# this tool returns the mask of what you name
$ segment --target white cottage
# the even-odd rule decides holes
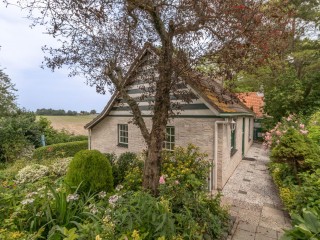
[[[217,83],[211,80],[202,78],[197,78],[197,83],[193,81],[192,74],[189,79],[179,87],[193,93],[194,97],[191,103],[179,103],[182,111],[168,122],[166,134],[166,139],[164,147],[169,150],[173,150],[174,146],[185,146],[191,143],[200,147],[201,151],[206,152],[214,167],[211,169],[209,179],[209,190],[222,189],[233,172],[253,142],[253,125],[254,113],[242,103],[233,99],[231,93],[226,93],[224,89]],[[89,133],[89,149],[96,149],[102,152],[120,154],[126,152],[134,152],[138,153],[147,148],[139,128],[131,123],[132,119],[132,114],[128,105],[124,102],[120,95],[116,91],[102,112],[98,116],[85,126]],[[146,75],[146,71],[154,71],[154,76],[158,76],[153,64],[158,56],[156,50],[150,47],[146,46],[138,57],[126,76],[127,88],[129,95],[139,101],[139,106],[147,126],[151,127],[152,108],[150,108],[150,98],[141,98],[146,84],[143,80]],[[172,97],[172,101],[181,101]]]

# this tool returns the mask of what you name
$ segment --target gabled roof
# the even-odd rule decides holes
[[[244,93],[238,93],[236,94],[240,100],[241,101],[248,107],[253,110],[253,111],[256,115],[257,118],[262,118],[264,115],[263,109],[264,103],[264,94],[259,92],[248,92]]]
[[[208,105],[214,108],[218,112],[218,116],[237,115],[249,115],[253,116],[254,114],[250,108],[249,108],[238,99],[237,96],[231,93],[226,90],[218,83],[211,79],[205,78],[199,73],[191,69],[190,69],[183,72],[185,81],[206,103]],[[130,85],[131,83],[129,81],[131,75],[139,65],[142,58],[148,53],[159,55],[159,50],[154,48],[150,44],[146,44],[130,68],[128,72],[125,77],[125,85]],[[93,127],[108,115],[116,101],[115,100],[119,97],[119,93],[115,92],[111,98],[106,106],[100,114],[85,126],[86,129]]]

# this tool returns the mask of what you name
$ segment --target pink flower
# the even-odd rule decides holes
[[[161,184],[165,184],[165,180],[164,176],[161,176],[159,180],[160,185]]]
[[[276,133],[277,136],[280,136],[282,134],[281,131],[277,130]]]
[[[175,180],[175,184],[177,185],[181,183],[177,180]]]
[[[306,130],[301,130],[299,131],[303,134],[307,134],[309,132]]]
[[[287,121],[291,121],[292,120],[292,116],[290,115],[287,117]]]
[[[301,129],[304,129],[305,127],[305,125],[303,124],[301,124],[299,125]]]

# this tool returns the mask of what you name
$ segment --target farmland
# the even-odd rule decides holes
[[[60,130],[64,129],[71,133],[75,134],[76,135],[87,135],[87,131],[83,127],[98,115],[78,115],[76,116],[41,116],[50,120],[54,129]]]

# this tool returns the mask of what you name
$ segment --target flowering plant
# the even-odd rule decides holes
[[[49,174],[49,168],[46,166],[38,164],[31,164],[33,165],[29,165],[20,170],[16,176],[16,182],[21,184],[24,183],[34,182]]]
[[[282,118],[281,122],[278,122],[274,128],[264,134],[264,141],[263,145],[266,149],[270,148],[272,149],[273,148],[280,143],[281,138],[290,128],[292,129],[296,129],[299,133],[303,135],[307,135],[308,134],[308,130],[306,128],[304,123],[300,120],[298,116],[294,115],[290,115],[287,117]]]

